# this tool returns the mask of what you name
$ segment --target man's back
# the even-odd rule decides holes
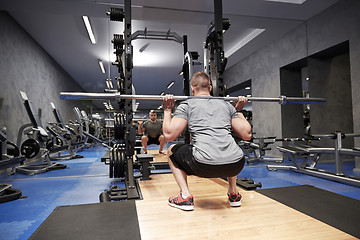
[[[191,141],[194,148],[193,152],[196,159],[200,162],[207,164],[215,165],[233,163],[242,158],[243,154],[231,135],[231,121],[233,117],[238,117],[235,108],[228,102],[221,100],[209,98],[211,99],[190,99],[181,103],[175,111],[175,117],[183,118],[188,120],[188,125],[191,136]]]

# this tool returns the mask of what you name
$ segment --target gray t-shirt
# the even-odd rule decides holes
[[[149,120],[144,123],[143,126],[145,129],[145,135],[147,135],[151,137],[151,138],[155,138],[161,135],[162,123],[161,121],[157,120],[154,123]]]
[[[196,160],[202,163],[213,165],[217,165],[234,163],[238,161],[243,157],[243,153],[240,147],[236,143],[231,134],[231,120],[238,117],[235,109],[229,102],[222,100],[209,98],[211,99],[189,99],[180,103],[180,104],[175,111],[174,117],[182,118],[188,120],[188,126],[191,137],[191,143],[193,146],[193,154]]]

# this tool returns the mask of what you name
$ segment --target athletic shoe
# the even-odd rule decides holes
[[[164,151],[160,151],[159,149],[159,154],[165,154],[165,152]]]
[[[181,193],[178,196],[174,197],[170,197],[168,201],[169,206],[170,206],[181,209],[181,210],[190,211],[194,210],[194,202],[193,197],[192,195],[184,199],[182,198]]]
[[[145,151],[144,150],[144,154],[147,154],[149,152]]]
[[[242,197],[238,192],[236,193],[232,192],[234,193],[230,193],[226,194],[228,195],[229,202],[231,207],[237,207],[241,206]]]

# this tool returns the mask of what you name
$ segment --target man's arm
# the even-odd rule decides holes
[[[145,129],[143,126],[143,121],[139,121],[138,130],[138,134],[144,134],[142,133],[146,130]]]
[[[167,95],[163,100],[163,108],[164,112],[163,127],[162,127],[164,138],[165,136],[165,141],[172,141],[176,139],[185,129],[187,125],[187,120],[185,119],[180,118],[176,117],[172,118],[171,115],[172,110],[174,106],[174,100],[172,95]]]
[[[250,124],[243,115],[242,113],[236,113],[238,114],[238,118],[233,118],[231,122],[231,126],[233,130],[236,134],[238,136],[242,139],[245,140],[250,140],[252,136],[251,130],[251,126]],[[246,104],[248,100],[244,97],[239,97],[239,101],[237,101],[234,105],[234,106],[238,111],[242,109]]]
[[[250,140],[252,136],[251,130],[251,126],[247,120],[245,118],[242,113],[237,113],[239,117],[237,118],[232,119],[231,124],[231,126],[233,130],[236,134],[239,137],[244,140]]]

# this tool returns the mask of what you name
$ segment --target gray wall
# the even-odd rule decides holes
[[[306,42],[305,25],[301,25],[281,38],[258,51],[232,67],[225,72],[225,80],[228,88],[250,79],[252,80],[252,96],[265,97],[278,97],[281,95],[280,86],[280,68],[302,58],[306,55]],[[271,136],[282,137],[282,128],[281,105],[273,103],[261,102],[252,102],[253,120],[253,129],[256,137],[267,136]],[[272,146],[273,150],[266,153],[269,155],[279,156],[281,154]]]
[[[310,110],[311,128],[313,133],[326,133],[326,131],[340,131],[346,133],[353,132],[354,129],[353,124],[351,82],[350,83],[349,58],[349,54],[342,54],[342,55],[327,59],[321,59],[311,58],[309,60],[309,67],[310,79],[309,83],[310,95],[322,96],[327,99],[327,103],[323,105],[313,105]],[[353,142],[353,139],[345,139],[345,141],[352,140],[347,142]]]
[[[282,135],[285,137],[296,137],[304,135],[304,129],[300,127],[304,125],[303,114],[303,105],[299,104],[287,104],[281,107],[281,114],[282,122],[281,120],[282,128]],[[303,97],[302,90],[302,79],[301,70],[295,70],[283,68],[280,71],[281,95],[299,97]]]
[[[88,107],[79,102],[72,101],[60,100],[59,96],[61,91],[84,91],[54,60],[43,48],[6,12],[0,10],[0,87],[0,128],[7,127],[7,136],[10,141],[16,142],[18,129],[24,124],[30,122],[24,106],[19,91],[25,91],[34,108],[40,110],[41,114],[41,122],[44,127],[50,122],[56,122],[49,102],[54,102],[61,114],[64,121],[75,120],[75,116],[72,109],[75,105],[84,110]]]
[[[229,69],[225,73],[225,80],[228,88],[252,78],[252,90],[253,96],[261,96],[278,97],[280,94],[280,76],[279,69],[284,66],[328,48],[348,40],[350,45],[350,71],[352,95],[353,132],[360,132],[360,94],[355,90],[360,89],[360,16],[359,12],[360,6],[360,1],[356,0],[341,0],[323,12],[286,34],[281,38],[246,58]],[[253,118],[254,130],[257,136],[282,136],[281,117],[281,106],[276,104],[264,103],[253,103]],[[355,139],[355,145],[360,147],[360,139]],[[279,155],[279,152],[272,150],[272,155]],[[360,161],[357,160],[356,167],[360,169]]]

